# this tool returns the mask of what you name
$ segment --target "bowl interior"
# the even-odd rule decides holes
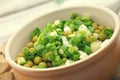
[[[49,22],[53,22],[58,19],[61,20],[69,19],[71,14],[74,13],[74,12],[80,14],[78,15],[82,15],[84,14],[88,15],[96,22],[100,24],[102,24],[106,26],[108,26],[114,29],[115,29],[115,21],[112,16],[108,13],[107,14],[107,10],[99,9],[96,7],[86,7],[82,6],[84,7],[76,7],[63,9],[55,11],[51,13],[50,13],[38,18],[29,24],[27,25],[16,33],[15,33],[11,39],[8,44],[8,50],[9,54],[8,56],[13,60],[14,60],[17,54],[20,53],[21,50],[30,39],[29,37],[32,30],[36,27],[42,28]]]

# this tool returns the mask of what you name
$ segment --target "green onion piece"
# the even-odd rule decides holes
[[[48,60],[50,61],[54,61],[55,59],[55,58],[54,54],[52,54],[48,56]]]
[[[90,26],[88,26],[88,29],[91,30],[89,31],[93,33],[94,31],[94,27]]]
[[[104,32],[102,33],[106,35],[108,39],[112,36],[113,32],[111,28],[104,28],[102,32]]]
[[[26,48],[24,49],[25,57],[24,55],[25,60],[29,61],[27,60],[33,60],[35,56],[35,54],[30,52],[28,48]]]
[[[55,61],[60,61],[61,59],[59,55],[56,55],[55,57]]]
[[[91,26],[93,22],[90,20],[89,20],[85,22],[86,27],[87,26]]]
[[[87,52],[85,53],[89,54],[93,51],[91,51],[91,48],[92,47],[85,45],[84,52]]]
[[[69,26],[71,24],[71,20],[66,20],[65,23],[65,25]]]
[[[77,13],[73,13],[71,16],[71,19],[75,19],[78,15]]]
[[[90,20],[90,17],[87,15],[83,15],[82,17],[81,15],[81,20],[83,21],[87,21]]]
[[[64,61],[60,60],[56,62],[52,65],[55,67],[55,66],[59,66],[65,63],[64,62]]]
[[[75,61],[79,60],[79,58],[80,54],[74,54],[72,57],[73,60]]]
[[[39,28],[35,28],[30,35],[31,39],[32,38],[36,35],[39,36],[41,32]]]

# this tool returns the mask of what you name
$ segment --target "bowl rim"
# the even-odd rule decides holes
[[[111,10],[107,8],[102,6],[92,5],[81,5],[79,6],[71,6],[63,8],[53,11],[49,12],[50,13],[45,13],[45,14],[39,17],[34,20],[33,20],[29,23],[23,27],[14,34],[12,35],[8,42],[6,46],[5,52],[5,56],[9,64],[14,68],[16,68],[16,70],[19,70],[29,72],[35,72],[33,71],[37,72],[42,71],[40,72],[55,71],[68,68],[69,67],[76,66],[74,65],[80,64],[82,65],[83,64],[90,60],[91,58],[95,57],[99,53],[104,50],[108,48],[109,46],[115,42],[115,38],[116,40],[120,29],[119,26],[120,26],[119,19],[115,12],[114,12]],[[9,48],[11,44],[12,41],[17,34],[19,32],[26,27],[31,23],[40,18],[43,16],[45,16],[58,11],[67,10],[65,9],[79,8],[79,7],[92,8],[96,9],[101,10],[108,13],[112,16],[113,20],[115,20],[115,27],[116,27],[114,31],[114,33],[109,42],[108,45],[103,48],[101,48],[95,52],[93,52],[95,53],[88,56],[88,57],[81,60],[75,61],[74,63],[67,65],[55,67],[50,68],[36,69],[24,67],[17,64],[11,59],[9,51],[10,51],[10,48]],[[101,55],[103,55],[102,52]]]

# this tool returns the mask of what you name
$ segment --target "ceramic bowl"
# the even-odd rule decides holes
[[[16,79],[17,80],[110,80],[113,76],[118,66],[120,57],[120,53],[119,51],[120,47],[119,43],[120,45],[119,33],[120,25],[118,16],[112,11],[104,7],[98,6],[84,5],[80,5],[82,6],[72,7],[68,7],[57,10],[46,14],[38,18],[27,25],[26,25],[14,34],[10,39],[7,44],[5,54],[7,60],[11,66],[14,72]],[[64,19],[69,19],[69,17],[74,11],[80,15],[82,14],[86,14],[88,15],[96,22],[103,25],[110,26],[114,31],[114,33],[109,42],[104,48],[100,48],[100,49],[89,56],[87,58],[80,60],[68,65],[57,67],[52,68],[40,69],[27,68],[19,65],[14,62],[14,60],[16,56],[21,50],[29,40],[29,35],[34,28],[36,27],[43,28],[48,22],[52,22],[57,19],[63,20]]]

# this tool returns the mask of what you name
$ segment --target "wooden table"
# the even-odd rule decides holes
[[[5,48],[5,44],[3,44],[0,48],[0,80],[15,80],[14,77],[14,75],[11,68],[5,58],[4,54]]]

